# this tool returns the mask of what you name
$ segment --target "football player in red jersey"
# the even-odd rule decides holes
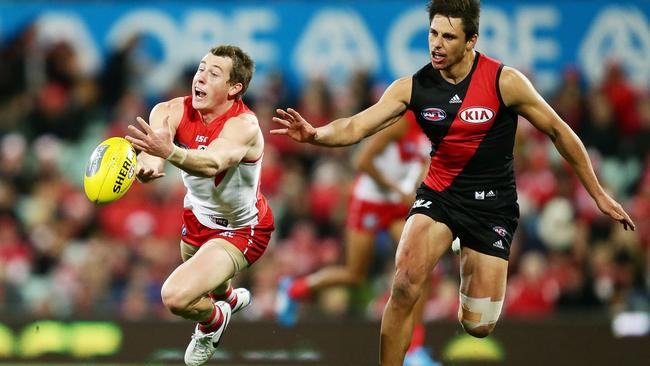
[[[142,118],[138,118],[140,129],[129,125],[130,136],[126,137],[141,153],[136,170],[138,180],[146,182],[163,176],[164,162],[168,161],[180,169],[187,192],[184,202],[181,253],[184,263],[174,270],[163,285],[161,294],[164,305],[174,314],[198,323],[185,354],[185,363],[189,366],[200,365],[208,361],[214,352],[229,322],[231,315],[249,305],[251,301],[250,292],[245,288],[232,289],[230,278],[251,265],[264,253],[274,227],[273,215],[259,189],[259,184],[264,143],[257,118],[241,99],[253,75],[255,63],[238,47],[227,44],[212,48],[200,62],[192,82],[192,95],[173,99],[156,105],[151,112],[148,125]]]

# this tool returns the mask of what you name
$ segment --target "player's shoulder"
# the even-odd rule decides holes
[[[515,92],[519,90],[523,87],[530,83],[524,74],[520,71],[514,67],[504,66],[500,74],[499,79],[499,86],[502,93],[511,90]]]
[[[238,126],[246,128],[247,127],[259,127],[259,122],[255,114],[251,113],[244,112],[230,118],[227,122]]]
[[[525,77],[522,72],[513,67],[507,66],[504,65],[501,72],[500,77],[500,79],[503,83],[503,81],[508,82],[515,82],[520,80]]]
[[[513,106],[527,100],[531,100],[536,94],[531,82],[522,72],[515,68],[504,66],[500,75],[499,84],[501,95],[505,104],[509,106]]]
[[[151,118],[164,118],[169,115],[169,120],[170,124],[177,126],[180,122],[183,116],[185,108],[185,97],[178,97],[170,100],[160,102],[155,105],[152,109],[151,114]]]
[[[179,111],[182,113],[184,109],[185,97],[178,97],[169,100],[160,102],[155,105],[153,109],[161,113],[174,113]]]
[[[391,86],[398,87],[403,87],[410,88],[412,83],[413,77],[414,76],[405,76],[395,80],[391,85]]]
[[[386,94],[395,97],[398,99],[410,100],[412,85],[412,80],[413,80],[412,76],[406,76],[395,80],[390,84],[385,93]]]
[[[230,117],[227,121],[223,130],[228,130],[236,133],[243,136],[252,136],[256,134],[261,132],[258,119],[254,114],[250,113],[243,113]]]

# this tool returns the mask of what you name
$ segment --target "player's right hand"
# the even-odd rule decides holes
[[[273,121],[287,127],[282,129],[275,129],[270,131],[271,134],[282,135],[286,135],[298,142],[314,142],[316,135],[316,129],[303,118],[298,112],[289,107],[286,111],[282,109],[276,109],[276,112],[280,117],[273,117]]]
[[[147,183],[151,181],[165,176],[164,171],[160,171],[155,167],[148,164],[147,163],[146,159],[138,159],[136,167],[136,179],[142,183]]]

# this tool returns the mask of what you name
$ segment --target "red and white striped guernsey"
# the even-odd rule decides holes
[[[266,211],[266,207],[258,207],[258,201],[265,204],[265,200],[260,200],[261,193],[259,187],[262,161],[261,157],[254,161],[243,161],[214,177],[197,177],[182,171],[182,178],[187,189],[184,201],[184,207],[190,208],[201,224],[212,229],[234,229],[257,224],[259,211]],[[184,113],[175,136],[175,144],[184,148],[195,149],[204,149],[219,136],[225,124],[230,118],[243,114],[254,114],[241,100],[235,101],[232,107],[225,113],[206,124],[204,124],[198,112],[192,106],[192,100],[191,96],[186,96],[183,101],[184,107]]]

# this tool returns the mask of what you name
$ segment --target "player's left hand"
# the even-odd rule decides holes
[[[619,203],[605,193],[601,198],[596,200],[597,205],[602,212],[623,224],[625,230],[632,229],[630,230],[634,231],[636,227],[633,221]]]
[[[287,128],[275,129],[270,131],[271,134],[282,135],[286,135],[298,142],[303,142],[314,143],[316,136],[316,129],[300,115],[300,113],[290,107],[286,111],[282,109],[275,109],[279,117],[273,117],[273,121],[282,125]]]
[[[150,182],[154,180],[165,176],[164,170],[159,170],[163,167],[162,164],[154,163],[151,162],[151,156],[140,156],[143,158],[138,158],[136,166],[136,177],[138,181],[142,183],[146,183]]]
[[[131,136],[128,135],[124,137],[135,146],[134,147],[150,155],[159,157],[165,159],[173,152],[173,142],[169,127],[168,116],[166,116],[163,121],[163,128],[153,130],[150,125],[141,117],[137,117],[137,121],[142,129],[143,131],[132,125],[127,126]]]

